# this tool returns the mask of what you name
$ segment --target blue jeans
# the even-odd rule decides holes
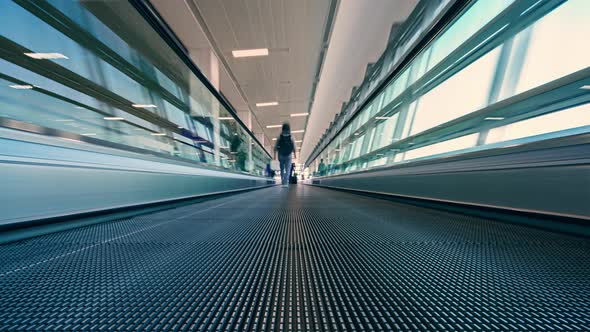
[[[292,160],[291,154],[290,154],[286,156],[279,155],[280,170],[281,180],[282,184],[288,184],[289,182],[290,172],[291,168]]]

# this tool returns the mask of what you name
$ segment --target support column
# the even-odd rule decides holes
[[[250,110],[247,110],[243,111],[239,111],[238,114],[239,117],[249,130],[252,131],[252,114]],[[244,143],[247,144],[248,162],[246,166],[246,167],[248,171],[252,171],[254,167],[254,165],[252,157],[252,144],[253,140],[250,138]]]
[[[196,64],[199,69],[215,89],[219,91],[220,87],[219,62],[214,53],[209,48],[189,49],[190,57]],[[210,93],[210,99],[203,101],[203,105],[208,105],[209,109],[204,110],[211,119],[213,126],[214,161],[216,165],[221,166],[220,151],[220,126],[219,122],[220,110],[221,105],[215,96]],[[204,88],[201,82],[195,79],[194,87],[191,87],[191,90],[200,91]]]

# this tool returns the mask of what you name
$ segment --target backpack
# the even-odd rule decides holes
[[[280,136],[278,143],[277,143],[279,155],[283,156],[287,156],[291,154],[293,152],[294,148],[292,140],[290,135],[287,136],[281,135]]]

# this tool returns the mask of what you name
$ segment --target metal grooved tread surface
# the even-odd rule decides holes
[[[185,330],[226,331],[248,330],[283,331],[590,331],[590,245],[588,240],[495,221],[437,211],[308,186],[288,188],[273,187],[155,213],[63,231],[0,246],[0,331],[59,331],[78,330],[101,331]]]

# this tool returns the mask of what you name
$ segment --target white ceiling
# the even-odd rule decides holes
[[[293,130],[305,129],[306,117],[289,117],[293,113],[304,113],[309,111],[311,94],[322,47],[322,40],[331,3],[337,0],[152,0],[153,4],[186,46],[199,67],[206,67],[205,60],[199,58],[199,54],[203,54],[203,50],[213,49],[219,58],[221,67],[227,65],[226,71],[220,70],[220,90],[240,113],[249,109],[253,111],[255,116],[253,130],[257,134],[264,131],[267,148],[272,146],[272,138],[278,136],[280,129],[267,129],[266,125],[274,125],[289,121]],[[232,58],[232,49],[269,48],[269,56],[245,58]],[[257,102],[279,101],[279,105],[259,108],[255,106]],[[301,140],[304,134],[294,134],[296,140]],[[199,27],[199,21],[204,24],[203,28]]]
[[[407,18],[419,0],[341,0],[333,28],[329,47],[324,62],[304,140],[300,159],[303,163],[311,153],[327,127],[341,109],[342,103],[349,100],[353,86],[359,85],[363,80],[366,68],[368,63],[376,62],[385,49],[391,28],[393,23],[402,22]]]

